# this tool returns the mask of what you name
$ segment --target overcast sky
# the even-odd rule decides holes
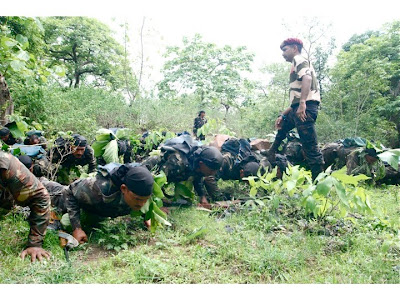
[[[120,30],[118,24],[128,22],[130,29],[129,35],[131,40],[130,51],[137,63],[140,52],[140,43],[139,34],[143,19],[145,17],[144,35],[145,79],[148,83],[157,81],[161,78],[159,71],[163,62],[162,56],[166,46],[181,45],[183,36],[192,37],[196,32],[202,35],[204,41],[214,43],[218,45],[245,46],[256,55],[253,67],[255,72],[264,64],[274,62],[283,62],[279,46],[282,40],[287,38],[288,32],[281,23],[286,23],[293,28],[295,23],[305,17],[314,18],[318,17],[322,21],[332,24],[331,34],[336,38],[338,48],[354,34],[362,33],[369,29],[374,30],[380,29],[383,24],[400,18],[400,1],[381,0],[377,1],[367,0],[363,1],[339,0],[322,1],[310,0],[295,1],[291,0],[260,1],[250,0],[243,1],[231,0],[203,0],[199,1],[165,0],[144,0],[138,1],[108,0],[86,1],[82,0],[56,1],[45,1],[41,0],[31,1],[19,0],[17,5],[11,5],[17,2],[7,1],[3,15],[26,15],[33,16],[66,15],[76,15],[95,17],[111,26],[115,30]]]

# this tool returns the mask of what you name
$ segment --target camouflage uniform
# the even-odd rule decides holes
[[[122,193],[119,188],[112,181],[109,175],[104,171],[98,171],[96,177],[87,178],[78,180],[69,185],[68,194],[66,198],[66,208],[70,218],[71,224],[73,230],[81,227],[80,220],[80,210],[81,208],[86,211],[93,214],[104,217],[116,217],[130,214],[131,209],[125,201]]]
[[[197,130],[202,127],[206,122],[207,124],[207,120],[206,118],[202,118],[199,116],[194,119],[193,133],[196,137],[197,135]],[[197,138],[200,140],[205,140],[205,136],[203,135],[201,135]]]
[[[54,148],[51,150],[53,154],[52,163],[59,163],[62,158],[60,167],[57,173],[57,181],[63,184],[68,184],[70,183],[69,179],[69,175],[72,168],[79,165],[82,166],[88,165],[88,173],[95,172],[97,166],[93,148],[86,144],[84,153],[81,158],[77,158],[71,153],[67,154],[63,159],[61,154],[63,150],[62,149],[60,154],[60,149]],[[48,166],[47,164],[47,168],[40,166],[42,170],[48,171],[50,168],[54,168],[54,166]],[[41,161],[42,165],[45,166],[47,162]],[[40,175],[46,175],[45,173]]]
[[[55,209],[58,214],[63,214],[67,212],[66,207],[66,199],[68,195],[68,193],[69,187],[61,184],[57,182],[53,181],[50,180],[45,177],[40,177],[39,180],[47,190],[50,196],[51,204],[51,206]]]
[[[366,153],[363,148],[358,148],[350,153],[347,157],[346,165],[347,169],[347,174],[352,175],[364,174],[370,177],[375,181],[379,180],[384,178],[386,173],[385,169],[385,165],[378,157],[374,163],[369,163],[366,159]]]
[[[0,206],[4,208],[10,209],[16,204],[22,206],[29,206],[30,210],[29,220],[30,228],[30,232],[28,238],[28,243],[27,247],[41,247],[46,231],[50,216],[50,199],[49,194],[45,188],[40,182],[17,158],[10,154],[0,151],[0,167],[1,171],[0,186]]]
[[[204,177],[204,185],[206,189],[208,194],[213,200],[222,199],[223,197],[218,187],[218,183],[217,183],[219,179],[228,180],[239,180],[241,176],[238,169],[237,172],[233,172],[233,169],[235,161],[235,157],[230,152],[222,153],[223,159],[222,167],[215,176],[208,176]]]
[[[294,58],[292,68],[290,74],[290,89],[291,111],[285,116],[283,116],[282,128],[279,130],[271,147],[271,154],[277,151],[280,144],[286,137],[289,131],[296,127],[298,132],[306,160],[312,172],[314,179],[323,170],[324,160],[317,143],[317,137],[315,129],[315,124],[318,114],[318,109],[320,101],[320,97],[315,72],[310,62],[300,55],[296,55]],[[303,123],[296,115],[299,106],[301,91],[301,84],[303,75],[310,75],[312,79],[310,92],[307,98],[306,105],[306,119]]]
[[[168,182],[172,182],[176,183],[188,180],[189,178],[193,178],[193,182],[194,188],[199,197],[205,196],[205,192],[203,184],[203,175],[195,172],[193,162],[193,158],[191,154],[186,154],[178,150],[173,150],[171,149],[164,152],[158,156],[152,156],[143,161],[142,165],[147,167],[149,170],[153,170],[157,173],[163,171],[166,175]]]
[[[90,173],[96,171],[96,160],[94,155],[94,151],[92,147],[88,145],[87,144],[83,155],[81,158],[77,158],[71,153],[66,156],[61,163],[62,168],[70,169],[71,167],[79,165],[82,166],[88,165],[88,173]],[[60,153],[58,151],[54,151],[53,154],[52,163],[57,163],[60,161],[61,157]]]

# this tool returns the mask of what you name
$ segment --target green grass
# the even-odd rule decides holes
[[[59,246],[56,233],[49,231],[46,236],[44,248],[51,252],[52,258],[44,263],[30,263],[28,259],[22,261],[19,257],[28,233],[28,224],[21,216],[3,215],[0,219],[0,283],[279,283],[400,283],[400,244],[399,239],[400,207],[398,187],[370,188],[377,217],[373,215],[341,220],[329,219],[323,226],[318,222],[271,211],[267,207],[255,209],[242,207],[235,211],[219,211],[211,213],[190,208],[172,210],[169,219],[174,226],[159,230],[153,237],[142,225],[140,219],[120,218],[103,222],[98,229],[90,232],[89,243],[70,252],[71,265],[65,261],[64,254]],[[127,243],[117,251],[111,248]]]

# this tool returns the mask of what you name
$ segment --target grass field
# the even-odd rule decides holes
[[[144,228],[140,219],[125,217],[103,221],[96,230],[91,231],[88,243],[70,252],[71,264],[67,263],[55,232],[48,231],[43,247],[51,252],[52,257],[44,263],[30,263],[28,259],[22,260],[18,257],[26,242],[29,226],[21,215],[3,214],[0,219],[0,283],[173,283],[177,284],[190,283],[351,283],[400,283],[400,245],[399,238],[400,212],[399,187],[392,186],[384,188],[369,188],[376,214],[367,216],[357,215],[347,219],[328,218],[323,222],[299,217],[290,213],[271,211],[268,206],[254,208],[243,206],[210,212],[198,210],[194,207],[171,210],[169,219],[173,226],[158,230],[154,236]]]

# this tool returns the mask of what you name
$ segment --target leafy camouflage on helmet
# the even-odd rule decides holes
[[[1,171],[0,186],[0,206],[10,208],[14,205],[29,206],[31,212],[28,219],[30,226],[30,232],[28,238],[28,247],[41,247],[46,231],[50,216],[50,199],[49,194],[44,186],[40,182],[17,158],[10,154],[0,151],[0,167]]]
[[[189,161],[190,157],[190,153],[187,155],[180,151],[169,147],[168,150],[164,151],[161,155],[157,156],[150,157],[142,162],[142,165],[147,167],[148,169],[158,173],[162,171],[166,174],[167,181],[176,183],[188,180],[192,175],[194,178],[193,182],[196,193],[200,196],[203,196],[205,193],[203,186],[202,179],[202,175],[195,172]]]

